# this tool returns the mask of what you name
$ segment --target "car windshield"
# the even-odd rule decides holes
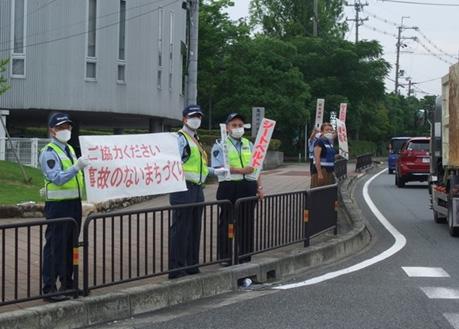
[[[404,143],[408,138],[392,138],[390,143],[391,147],[391,149],[390,147],[392,153],[398,153],[401,149]]]

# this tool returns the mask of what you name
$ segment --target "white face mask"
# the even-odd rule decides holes
[[[332,140],[333,136],[333,133],[326,133],[323,135],[326,139],[331,140]]]
[[[237,138],[237,139],[242,137],[244,134],[244,128],[233,128],[231,133],[230,134],[233,138]]]
[[[200,127],[201,123],[201,119],[194,117],[187,119],[186,124],[192,129],[196,130]]]
[[[69,140],[70,140],[71,136],[71,131],[67,129],[62,130],[58,131],[57,131],[55,136],[58,141],[65,143]]]

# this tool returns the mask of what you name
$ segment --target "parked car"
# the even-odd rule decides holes
[[[395,170],[396,161],[399,155],[399,153],[402,147],[404,142],[408,140],[411,137],[393,137],[390,142],[388,149],[388,172],[389,174],[393,174]]]
[[[430,158],[429,149],[430,137],[414,137],[406,140],[401,149],[399,156],[396,161],[395,176],[395,184],[400,188],[404,187],[406,182],[417,181],[423,182],[427,180],[430,168]]]

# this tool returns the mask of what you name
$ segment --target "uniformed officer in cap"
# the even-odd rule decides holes
[[[74,149],[67,143],[71,137],[73,123],[67,114],[59,113],[52,116],[49,122],[49,133],[52,139],[40,152],[40,164],[43,172],[45,184],[44,192],[46,197],[45,207],[46,219],[50,220],[58,218],[69,217],[74,218],[78,225],[78,234],[81,226],[82,214],[81,198],[83,194],[84,184],[81,170],[88,165],[88,158],[84,156],[77,159]],[[45,234],[46,241],[43,253],[43,295],[49,294],[57,291],[56,282],[58,277],[60,281],[60,292],[73,288],[73,247],[72,243],[73,233],[73,225],[60,223],[47,226]],[[51,302],[57,302],[69,299],[65,294],[53,296],[45,296],[44,300]]]
[[[254,144],[244,137],[244,117],[238,113],[232,113],[227,117],[226,126],[228,137],[227,141],[231,180],[227,181],[224,177],[219,176],[219,185],[216,196],[217,200],[230,200],[234,206],[236,199],[258,195],[261,200],[264,196],[260,175],[257,181],[256,181],[247,176],[253,173],[254,168],[249,165],[254,149]],[[254,224],[254,215],[253,210],[255,202],[248,205],[251,209],[244,212],[246,218],[237,218],[236,226],[238,237],[237,246],[239,249],[239,254],[247,254],[253,252]],[[228,258],[228,218],[223,212],[220,214],[218,242],[219,259],[223,259]],[[212,167],[216,168],[220,168],[224,166],[223,151],[220,140],[217,140],[212,149]],[[252,260],[250,256],[240,258],[239,262],[242,263]],[[227,265],[225,262],[221,265]]]
[[[198,138],[197,131],[200,126],[203,113],[199,105],[189,105],[183,110],[182,114],[183,128],[177,133],[178,139],[179,152],[182,160],[186,183],[187,191],[170,193],[170,205],[177,205],[204,202],[204,197],[202,185],[205,181],[207,176],[220,175],[224,175],[228,170],[223,168],[219,169],[211,168],[207,166],[207,155],[200,143]],[[196,274],[200,272],[198,267],[202,217],[203,207],[193,207],[188,209],[184,208],[180,209],[174,209],[172,217],[172,224],[170,229],[169,256],[169,269],[172,270],[169,274],[170,279]],[[194,266],[184,270],[179,268],[191,266]]]

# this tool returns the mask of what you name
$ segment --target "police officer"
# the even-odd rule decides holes
[[[88,159],[84,156],[77,159],[74,149],[67,143],[70,139],[73,123],[67,114],[59,113],[51,117],[49,124],[49,132],[52,139],[40,152],[40,161],[45,183],[44,193],[46,197],[45,208],[46,219],[50,221],[57,218],[69,217],[74,218],[78,225],[78,234],[81,226],[82,212],[81,201],[84,185],[81,169],[88,165]],[[57,302],[69,299],[65,294],[50,296],[46,296],[46,294],[57,292],[56,281],[58,277],[61,283],[60,292],[69,289],[73,289],[73,226],[69,224],[51,224],[46,227],[45,237],[46,241],[43,253],[43,292],[45,301]]]
[[[197,134],[197,130],[200,126],[203,114],[199,105],[189,105],[182,112],[182,120],[184,124],[182,128],[178,133],[178,141],[179,151],[182,157],[183,169],[185,176],[187,191],[176,192],[170,194],[170,205],[177,205],[204,202],[204,198],[202,186],[206,179],[207,175],[223,175],[228,170],[209,168],[207,165],[207,156],[200,143]],[[199,273],[200,271],[197,265],[199,261],[199,255],[202,215],[203,207],[193,207],[191,208],[174,209],[172,216],[172,224],[170,228],[169,239],[169,269],[174,271],[169,272],[169,279],[172,279]],[[182,267],[190,267],[184,270],[174,270]]]
[[[249,165],[254,149],[253,144],[247,139],[242,137],[244,134],[244,117],[238,113],[232,113],[227,117],[226,126],[228,134],[227,144],[228,148],[228,158],[230,166],[231,180],[227,181],[224,177],[219,176],[219,185],[216,196],[217,200],[230,200],[233,205],[235,204],[237,199],[257,195],[262,199],[264,195],[262,189],[260,175],[257,182],[246,176],[254,172],[254,168]],[[253,236],[254,218],[253,209],[255,203],[248,206],[252,209],[244,212],[247,218],[237,218],[238,242],[239,254],[245,254],[253,252]],[[224,259],[229,257],[228,244],[228,217],[221,211],[219,223],[218,244],[219,258]],[[223,151],[220,140],[217,140],[212,149],[212,167],[219,168],[224,166]],[[239,263],[249,262],[251,259],[250,255],[239,259]],[[229,264],[222,262],[223,267]]]
[[[311,182],[310,186],[311,188],[333,184],[334,180],[334,164],[336,153],[332,143],[335,135],[333,132],[333,128],[331,124],[326,122],[321,125],[321,137],[317,139],[314,145],[314,158],[313,162],[314,164],[311,171]]]

